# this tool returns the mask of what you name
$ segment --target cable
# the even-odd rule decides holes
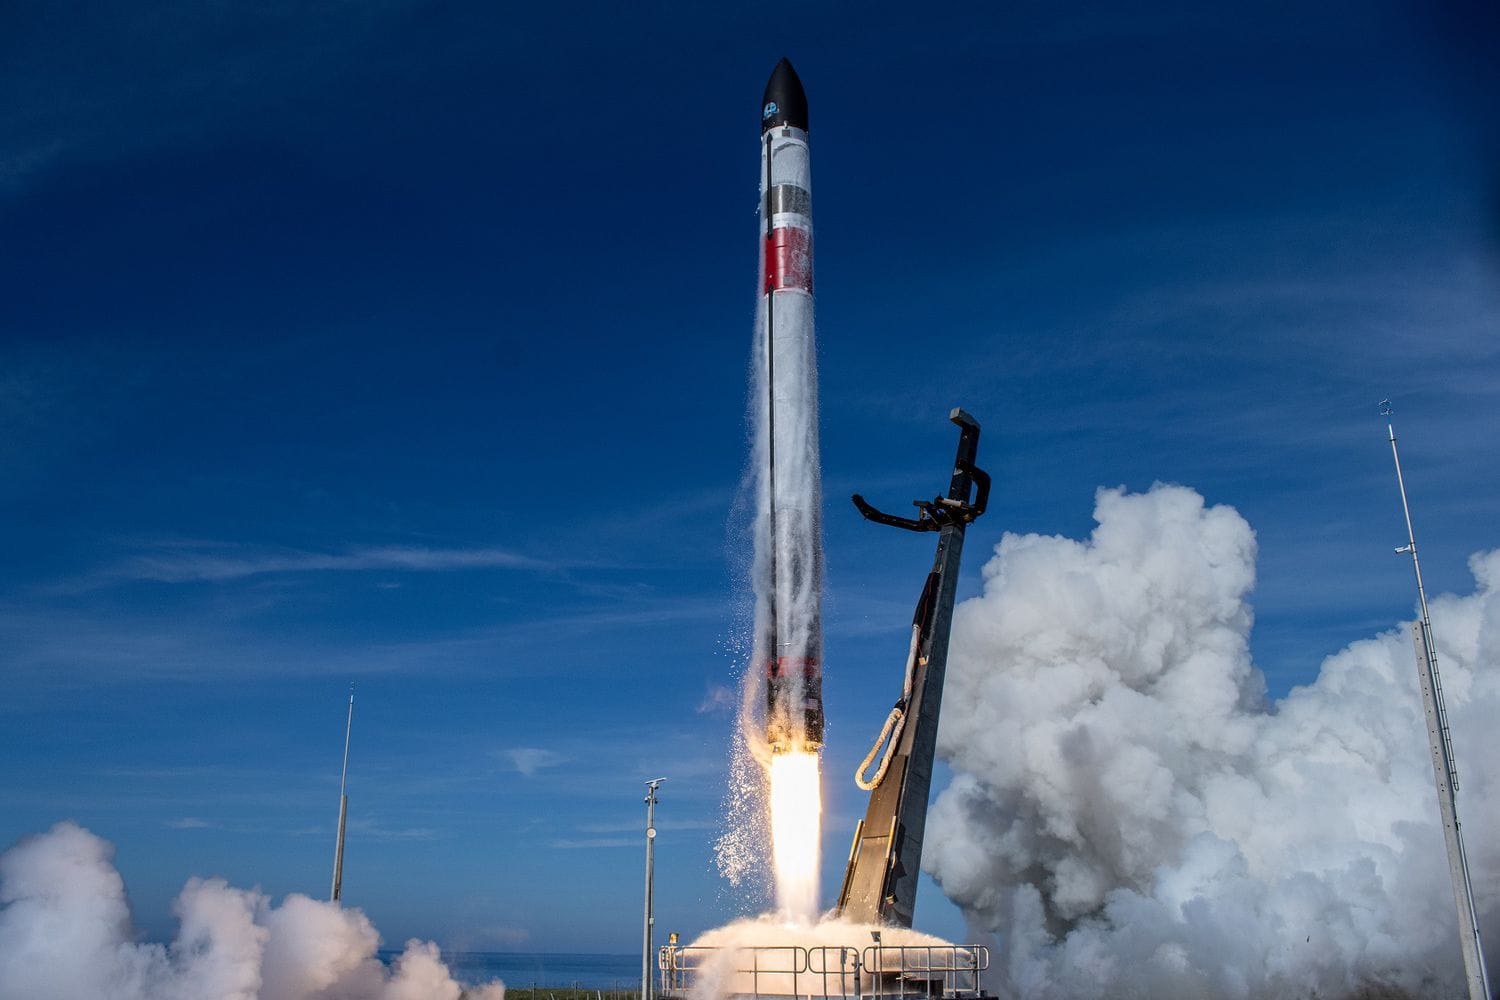
[[[862,791],[873,791],[883,781],[900,740],[904,727],[906,711],[912,693],[921,635],[921,624],[913,623],[912,636],[906,667],[903,694],[889,714],[876,741],[855,772],[855,782]],[[886,747],[878,768],[873,776],[866,781],[865,774],[877,756],[881,755],[882,746]]]

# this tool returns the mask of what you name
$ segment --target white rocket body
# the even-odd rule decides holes
[[[764,126],[761,143],[761,217],[764,246],[756,355],[758,507],[755,557],[757,662],[766,665],[766,738],[771,753],[818,750],[823,740],[821,601],[822,576],[821,511],[814,322],[810,154],[807,130],[789,121]],[[792,100],[805,122],[805,98],[788,63],[783,62],[772,79],[763,118],[769,120],[782,108],[774,98],[778,87],[793,87]]]

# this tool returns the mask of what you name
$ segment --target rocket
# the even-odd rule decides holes
[[[822,577],[821,500],[818,447],[816,364],[813,315],[813,262],[808,101],[792,63],[782,58],[769,79],[761,106],[761,224],[763,244],[756,350],[757,511],[754,580],[756,595],[756,656],[766,673],[766,741],[771,753],[816,751],[823,742],[821,602]]]

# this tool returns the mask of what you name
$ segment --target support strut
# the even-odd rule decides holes
[[[915,636],[909,679],[893,714],[901,718],[870,796],[866,817],[857,826],[836,912],[850,921],[911,926],[917,887],[953,609],[965,529],[986,510],[991,478],[975,465],[980,427],[973,417],[956,407],[949,416],[961,431],[948,494],[929,501],[914,501],[919,517],[906,519],[877,510],[857,494],[852,501],[868,520],[907,531],[939,531],[936,555],[913,620]]]

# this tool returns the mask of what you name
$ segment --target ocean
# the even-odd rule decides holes
[[[575,988],[597,990],[602,992],[640,990],[641,956],[636,954],[486,952],[443,952],[441,956],[456,980],[465,985],[475,985],[497,978],[513,989]],[[380,957],[387,963],[400,952],[382,950]]]

